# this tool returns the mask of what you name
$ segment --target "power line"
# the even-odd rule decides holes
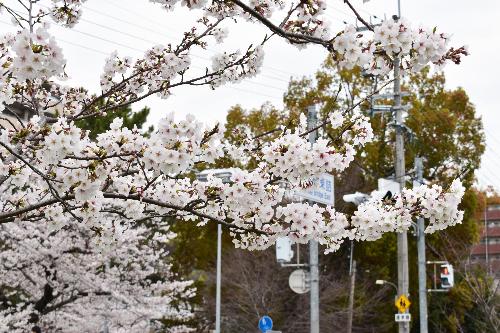
[[[90,20],[81,17],[80,21],[89,23],[90,24],[118,33],[135,39],[141,41],[150,43],[154,45],[159,44],[157,41],[150,40],[143,37],[128,33],[122,30],[119,30]]]
[[[70,30],[98,40],[104,41],[108,43],[123,47],[143,54],[144,52],[143,50],[127,45],[105,38],[73,28]],[[87,22],[118,33],[126,35],[139,40],[144,41],[151,43],[155,45],[160,43],[154,41],[148,40],[138,36],[126,33],[110,27],[89,20],[81,19]],[[73,42],[58,38],[59,40],[68,44],[89,50],[100,54],[109,55],[108,53]],[[257,85],[281,91],[285,89],[267,84],[254,82],[250,81],[246,81],[246,83]],[[191,54],[193,57],[205,60],[211,60],[208,58],[197,55]],[[196,66],[193,65],[192,67],[197,69],[204,70],[204,67]],[[274,98],[278,97],[262,94],[259,95]],[[10,24],[1,20],[0,22],[6,24],[10,26]],[[244,89],[235,89],[240,91],[244,91]],[[280,80],[284,82],[289,82],[284,80]],[[265,76],[265,74],[261,74],[261,75]]]
[[[247,93],[251,94],[258,95],[269,98],[276,99],[282,101],[282,95],[281,97],[265,94],[251,90],[244,89],[231,86],[225,86],[227,88]],[[109,55],[109,53],[96,49],[76,43],[66,40],[58,38],[59,41],[93,52],[98,53],[104,55]],[[143,51],[136,48],[130,47],[126,45],[109,40],[95,35],[82,32],[76,29],[75,32],[82,33],[89,36],[89,37],[96,38],[130,49],[137,52],[143,53]],[[283,89],[269,85],[264,84],[250,81],[246,81],[246,83],[275,89],[283,91]],[[0,20],[0,23],[10,26],[12,26],[10,23]],[[200,69],[205,69],[198,66],[192,66],[193,68]]]
[[[141,36],[134,35],[112,27],[87,19],[81,17],[80,21],[88,23],[119,34],[123,35],[145,42],[155,45],[162,45],[165,43],[147,39]],[[175,39],[178,36],[158,32],[157,30],[151,29],[117,17],[88,7],[89,6],[81,6],[86,10],[96,13],[105,17],[113,19],[123,23],[137,27],[146,31],[154,33],[163,37],[167,36]],[[143,53],[144,51],[116,42],[73,28],[68,31],[74,31],[92,38],[96,38],[106,42],[110,43],[136,51]],[[267,74],[259,74],[262,76],[274,80],[288,83],[290,80]],[[195,54],[191,54],[192,58],[193,57],[209,61],[212,59]],[[276,71],[282,71],[278,69],[268,66],[261,66],[264,68]],[[111,5],[125,12],[131,12],[115,5]],[[282,88],[266,85],[268,87],[280,90],[284,90]],[[291,76],[297,76],[296,74],[284,71],[282,72],[288,74]],[[208,51],[216,54],[219,52],[209,49],[205,49]],[[164,28],[160,23],[152,22],[155,23],[163,29]],[[49,9],[51,8],[41,4],[42,7]],[[15,11],[13,12],[20,13]],[[148,21],[151,21],[149,18]]]
[[[93,12],[105,17],[114,19],[115,20],[124,23],[128,25],[133,26],[158,35],[163,36],[161,37],[168,36],[173,38],[177,38],[175,36],[163,33],[158,32],[158,30],[152,29],[149,28],[120,18],[91,8],[85,5],[81,6],[86,10]]]
[[[483,127],[483,129],[487,135],[495,141],[496,141],[496,143],[500,145],[500,139],[497,139],[495,135],[490,132],[490,131],[485,128],[487,127]]]
[[[142,37],[128,33],[90,20],[82,18],[81,21],[115,32],[141,41],[150,43],[154,45],[163,44],[156,41],[146,39]],[[259,74],[265,77],[274,80],[288,83],[289,81],[281,78],[266,74]],[[211,60],[210,58],[194,54],[191,54],[191,56],[197,58],[209,61]],[[268,87],[280,90],[284,89],[275,86],[265,85]],[[129,24],[128,21],[122,20],[119,21]],[[78,30],[74,30],[80,33],[82,32]],[[216,53],[215,51],[209,50],[211,52]],[[267,66],[263,66],[263,68],[267,68]],[[163,34],[157,33],[161,36]]]
[[[82,19],[82,20],[94,25],[99,26],[105,29],[112,31],[146,42],[150,43],[154,45],[161,44],[161,43],[142,38],[135,35],[129,34],[113,28],[94,22],[87,20]],[[103,38],[96,35],[84,32],[77,29],[73,29],[69,31],[74,31],[88,36],[92,38],[96,38],[120,46],[125,47],[138,52],[145,53],[142,50],[135,48]],[[271,76],[264,74],[259,74],[264,77],[288,83],[289,81],[279,78]],[[192,57],[208,61],[212,59],[194,54],[190,54]],[[282,91],[282,88],[266,84],[261,84],[261,85],[269,88],[276,89]],[[192,66],[195,68],[204,69],[196,66]]]
[[[355,25],[356,24],[359,22],[357,18],[354,13],[350,12],[347,12],[336,7],[332,7],[334,6],[327,8],[330,9],[330,8],[337,12],[342,14],[349,18],[349,19],[354,20]],[[363,8],[360,7],[356,10],[361,11],[369,15],[369,19],[368,21],[370,22],[372,17],[376,19],[378,19],[382,20],[382,18],[380,15],[376,15]],[[332,16],[331,14],[327,14],[328,16]],[[345,20],[344,23],[346,23]]]
[[[153,23],[153,24],[162,29],[164,29],[165,25],[155,20],[152,20],[151,17],[148,17],[132,11],[117,4],[112,0],[108,0],[107,4],[108,4],[122,11],[123,12],[128,13],[134,16],[134,17],[138,17],[142,18],[147,22]],[[268,66],[263,66],[266,68],[285,74],[291,76],[299,76],[295,73],[292,73],[288,71],[274,67]],[[176,31],[180,33],[184,33],[185,32],[178,29],[173,28],[169,26],[168,28],[173,31]],[[217,53],[217,51],[209,49],[206,49],[211,52]],[[109,16],[108,15],[101,12],[100,14],[105,16]],[[128,21],[121,19],[119,20],[124,21],[128,23]],[[92,11],[96,12],[96,10]],[[88,8],[87,5],[86,8]]]
[[[480,172],[485,179],[487,177],[487,178],[491,185],[495,186],[495,184],[500,182],[500,181],[493,181],[488,177],[483,173],[486,171],[490,172],[494,179],[498,178],[497,177],[494,172],[493,172],[483,163],[482,162],[478,169],[474,170],[476,171],[478,176],[479,176]],[[433,115],[437,117],[442,123],[448,123],[448,120],[443,117],[438,112],[434,112]],[[419,113],[428,121],[432,124],[432,121],[427,113],[423,112]],[[485,141],[485,146],[488,150],[488,148],[494,152],[494,150],[488,145],[487,145]],[[408,117],[415,119],[412,115],[408,115]],[[496,164],[493,159],[492,161]]]
[[[494,185],[496,182],[490,179],[486,174],[477,172],[480,170],[477,170],[476,175],[479,178],[483,178],[483,181],[486,185],[486,186],[491,185],[489,186],[497,187]],[[485,180],[487,181],[484,182],[484,180]],[[480,181],[480,179],[477,180]]]
[[[490,151],[492,155],[491,156],[491,157],[500,158],[499,153],[491,147],[492,146],[485,143],[486,150],[485,151],[485,155]],[[498,165],[496,166],[500,166],[500,164]]]

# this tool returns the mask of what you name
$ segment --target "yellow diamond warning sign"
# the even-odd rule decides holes
[[[404,313],[410,307],[411,303],[405,295],[401,295],[395,302],[396,307],[398,308],[399,312]]]

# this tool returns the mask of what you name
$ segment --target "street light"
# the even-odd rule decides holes
[[[396,285],[393,283],[389,281],[383,280],[377,280],[376,279],[375,284],[380,285],[388,284],[392,286],[396,290],[396,294],[398,293],[398,289]]]
[[[220,333],[221,317],[221,261],[222,233],[222,229],[221,224],[217,224],[217,255],[216,278],[216,327],[215,332]],[[233,173],[233,169],[208,169],[196,174],[197,180],[203,182],[207,182],[210,175],[211,176],[221,179],[223,183],[230,183]]]
[[[352,203],[358,206],[363,203],[370,199],[370,196],[367,194],[362,193],[358,192],[354,192],[356,193],[348,194],[344,195],[343,197],[343,201]]]

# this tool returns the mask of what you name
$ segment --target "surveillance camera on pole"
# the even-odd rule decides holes
[[[343,200],[346,202],[349,202],[354,204],[357,206],[368,200],[369,200],[370,196],[366,194],[358,192],[354,192],[356,193],[348,194],[347,194],[343,196]]]
[[[212,176],[216,178],[220,178],[223,182],[224,183],[230,183],[231,181],[231,177],[232,177],[234,173],[234,169],[228,168],[226,169],[207,169],[196,174],[196,177],[198,181],[204,182],[208,181],[208,176]]]
[[[441,288],[445,289],[449,289],[453,287],[454,285],[454,270],[452,265],[450,264],[441,264],[440,267],[440,274]]]
[[[397,182],[393,180],[381,178],[379,178],[378,181],[378,189],[379,191],[384,193],[384,197],[389,196],[389,198],[391,198],[396,194],[400,192],[400,184]]]

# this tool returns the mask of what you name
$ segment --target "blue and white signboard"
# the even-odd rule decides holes
[[[329,174],[325,173],[313,178],[313,184],[305,190],[298,191],[297,195],[304,199],[309,200],[314,202],[334,206],[334,176]]]
[[[273,322],[271,318],[269,316],[265,315],[266,316],[261,317],[258,323],[258,326],[261,332],[265,333],[271,330],[273,326]]]

